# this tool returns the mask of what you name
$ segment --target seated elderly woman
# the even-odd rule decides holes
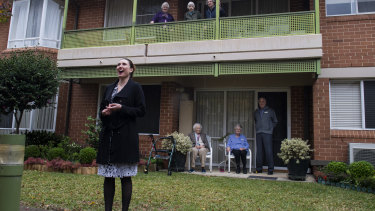
[[[209,150],[210,152],[209,145],[206,134],[202,133],[202,125],[199,123],[195,123],[193,126],[193,132],[189,134],[189,136],[192,142],[192,151],[190,159],[191,163],[191,169],[188,171],[191,173],[195,171],[195,160],[199,154],[201,161],[202,174],[203,173],[207,172],[206,171],[205,169],[206,155]]]
[[[168,13],[169,9],[169,5],[168,2],[164,2],[161,7],[162,11],[157,13],[152,19],[153,20],[149,23],[158,23],[173,22],[174,20],[173,16],[172,15]]]
[[[235,134],[231,134],[228,139],[227,145],[227,149],[228,153],[232,152],[235,157],[236,164],[237,166],[236,172],[238,175],[241,171],[240,166],[240,159],[242,160],[243,166],[243,173],[247,175],[246,162],[246,157],[249,147],[249,145],[245,136],[241,134],[242,127],[240,124],[236,124],[234,128],[235,132]]]
[[[198,11],[194,10],[195,8],[195,4],[193,2],[189,2],[187,6],[188,11],[185,14],[185,20],[192,20],[201,19],[201,13]]]

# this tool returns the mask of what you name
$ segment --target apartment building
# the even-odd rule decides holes
[[[62,68],[65,81],[61,83],[54,118],[54,131],[68,135],[75,140],[82,141],[82,132],[87,116],[97,116],[98,108],[105,86],[116,80],[115,66],[120,58],[128,57],[137,65],[133,79],[142,85],[146,97],[147,115],[138,122],[141,153],[145,157],[151,147],[147,134],[165,135],[177,130],[184,133],[189,133],[194,122],[201,122],[204,131],[212,137],[214,165],[222,162],[224,153],[222,143],[218,141],[223,135],[233,132],[233,126],[237,123],[244,125],[243,133],[247,137],[252,151],[256,153],[253,112],[256,108],[258,96],[266,96],[268,105],[275,110],[279,122],[274,132],[274,153],[275,165],[281,169],[286,168],[276,155],[280,148],[281,141],[286,138],[299,137],[309,140],[314,149],[314,160],[328,161],[332,160],[349,161],[349,143],[375,143],[374,81],[375,75],[374,45],[375,41],[375,2],[368,0],[342,0],[338,1],[298,0],[224,0],[215,2],[226,12],[226,17],[185,21],[184,16],[189,0],[168,0],[174,22],[153,24],[149,23],[164,1],[130,0],[68,0],[64,1],[48,0],[14,1],[13,15],[9,23],[1,23],[0,28],[9,29],[7,37],[1,36],[0,45],[4,53],[20,47],[30,46],[57,55],[58,66]],[[207,7],[205,0],[195,1],[196,9],[203,14]]]

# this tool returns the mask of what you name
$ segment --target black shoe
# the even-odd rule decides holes
[[[243,169],[243,174],[247,174],[247,168],[245,166]]]
[[[273,171],[268,171],[267,175],[268,174],[269,175],[273,175]]]
[[[237,167],[236,172],[236,174],[240,174],[241,170],[240,171],[240,167]]]
[[[261,171],[256,170],[252,172],[255,174],[259,174],[263,172]]]
[[[201,172],[202,170],[202,173],[206,173],[206,172],[205,168],[202,168]]]
[[[189,171],[189,173],[191,173],[195,172],[195,171],[192,167]]]

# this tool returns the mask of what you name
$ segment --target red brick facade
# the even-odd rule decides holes
[[[304,87],[291,87],[291,133],[291,137],[297,137],[301,138],[304,137],[304,120],[305,116],[304,109]]]
[[[344,16],[326,17],[325,0],[320,1],[320,16],[321,32],[323,39],[323,57],[321,61],[321,66],[324,68],[351,67],[368,67],[375,66],[375,14],[363,15],[352,15]]]

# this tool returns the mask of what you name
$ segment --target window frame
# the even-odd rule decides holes
[[[330,80],[329,85],[329,96],[330,122],[330,129],[333,130],[367,130],[372,131],[370,130],[375,130],[375,128],[366,128],[366,124],[365,119],[366,121],[365,108],[364,89],[364,82],[367,81],[375,81],[375,80]],[[349,127],[333,127],[332,124],[332,86],[332,82],[335,82],[333,81],[348,82],[346,83],[355,82],[360,82],[359,87],[360,85],[360,91],[361,97],[360,95],[361,101],[361,106],[360,104],[361,110],[361,128]]]
[[[330,17],[345,16],[362,15],[371,14],[375,14],[375,11],[371,12],[359,12],[358,9],[358,0],[349,0],[351,1],[350,5],[351,3],[351,8],[353,11],[353,5],[355,6],[354,11],[355,9],[355,13],[345,14],[329,15],[328,14],[327,5],[327,1],[325,1],[325,11],[326,9],[325,13],[326,17]]]
[[[38,129],[37,129],[32,126],[36,123],[33,122],[33,118],[34,114],[36,111],[36,109],[31,110],[29,123],[29,127],[19,127],[20,131],[44,131],[55,132],[56,128],[56,124],[58,107],[58,94],[56,94],[55,97],[55,101],[53,105],[55,107],[54,110],[53,124],[52,129],[44,129],[46,128]],[[11,126],[10,128],[6,128],[0,127],[0,134],[7,134],[7,132],[4,133],[4,131],[15,132],[16,128],[16,123],[15,118],[13,112],[12,114],[12,121]],[[25,112],[27,111],[24,111],[23,116],[21,122],[22,122],[25,117]],[[46,107],[41,108],[42,109]]]
[[[43,0],[42,16],[41,17],[39,36],[37,37],[27,38],[27,28],[28,24],[31,1],[32,0],[16,0],[13,4],[17,2],[26,2],[27,4],[27,12],[25,20],[21,21],[25,21],[24,28],[23,38],[19,39],[14,39],[11,37],[12,33],[12,25],[16,23],[13,22],[14,19],[11,18],[9,29],[7,44],[7,49],[18,48],[33,47],[40,46],[42,47],[55,48],[47,45],[48,44],[43,44],[43,40],[51,41],[56,41],[57,45],[56,49],[60,49],[61,47],[62,31],[63,13],[63,11],[61,15],[62,15],[60,23],[60,29],[58,33],[58,38],[55,40],[45,37],[46,23],[46,15],[49,1],[54,1],[52,0]],[[37,45],[31,45],[25,46],[25,42],[29,40],[38,40]],[[10,42],[14,42],[15,41],[20,41],[24,44],[21,46],[11,46]],[[12,10],[12,17],[14,14],[15,10]]]

